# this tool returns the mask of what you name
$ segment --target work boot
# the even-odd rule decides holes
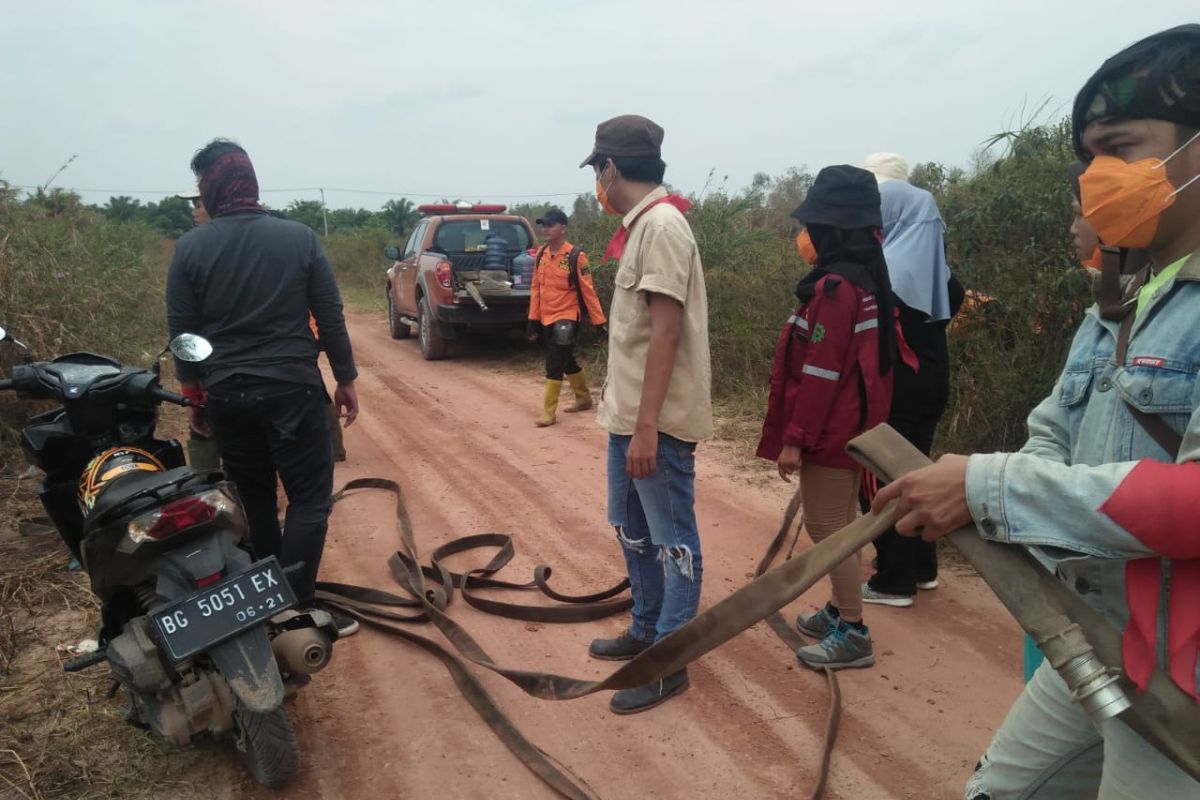
[[[829,631],[837,627],[839,622],[840,618],[831,603],[827,603],[825,607],[811,614],[797,616],[796,625],[800,633],[812,638],[819,640],[823,639]]]
[[[686,668],[669,675],[656,682],[643,686],[630,689],[625,689],[615,692],[610,702],[610,710],[617,714],[631,714],[651,709],[661,704],[671,697],[687,689],[689,685],[688,674]]]
[[[575,395],[575,404],[564,410],[568,413],[575,413],[589,410],[593,408],[593,404],[584,371],[582,369],[578,372],[566,376]]]
[[[545,386],[544,397],[544,407],[543,416],[538,419],[535,424],[539,427],[548,427],[556,423],[556,418],[555,414],[562,385],[562,380],[547,379]]]
[[[653,641],[646,641],[632,637],[631,630],[627,629],[614,639],[596,639],[591,642],[588,652],[591,657],[603,660],[618,661],[631,659],[652,645]]]
[[[820,670],[827,667],[834,670],[846,668],[860,668],[873,666],[875,661],[871,639],[866,628],[861,631],[843,620],[824,637],[819,643],[799,648],[796,653],[801,662],[812,669]]]
[[[331,403],[326,406],[329,419],[331,441],[334,459],[335,462],[344,462],[347,457],[343,441],[343,433],[342,426],[337,407],[335,404]]]

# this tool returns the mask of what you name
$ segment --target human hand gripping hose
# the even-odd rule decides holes
[[[501,675],[530,695],[546,700],[568,700],[596,693],[646,685],[675,672],[764,619],[791,648],[800,643],[778,611],[816,583],[832,569],[895,524],[891,505],[880,515],[863,516],[803,554],[772,569],[765,569],[778,553],[798,513],[799,499],[794,497],[778,533],[759,567],[757,577],[598,682],[500,665],[444,611],[456,586],[475,608],[518,619],[552,622],[578,622],[598,619],[630,608],[631,599],[612,600],[628,586],[627,580],[606,591],[582,597],[565,596],[549,588],[550,567],[537,567],[533,583],[515,584],[490,577],[512,558],[512,538],[501,534],[482,534],[453,541],[434,550],[429,567],[421,565],[412,525],[399,484],[387,479],[365,478],[350,481],[335,496],[335,501],[358,489],[379,489],[395,494],[395,511],[402,548],[389,559],[389,569],[409,598],[375,589],[335,583],[318,583],[317,599],[353,616],[373,628],[401,638],[439,657],[468,701],[521,762],[564,798],[594,800],[597,796],[593,790],[522,735],[464,663],[463,659]],[[555,607],[525,606],[481,598],[470,591],[477,588],[536,589],[566,605]],[[500,548],[487,566],[457,575],[440,564],[446,556],[483,546]],[[834,699],[829,718],[823,759],[812,798],[823,796],[838,719],[839,694],[832,673],[827,673]],[[463,658],[440,644],[394,624],[431,621]],[[396,612],[394,608],[412,609],[407,613]]]
[[[1122,636],[1109,622],[1036,562],[1025,547],[983,540],[971,525],[947,536],[1021,625],[1031,635],[1091,717],[1097,722],[1117,716],[1190,776],[1200,780],[1200,707],[1163,672],[1156,668],[1142,693],[1119,672],[1122,664]],[[891,482],[932,462],[890,427],[884,424],[850,441],[846,451],[880,479]]]

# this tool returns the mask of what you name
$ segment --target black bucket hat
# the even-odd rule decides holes
[[[870,171],[848,165],[837,165],[823,168],[819,173],[801,205],[790,215],[805,225],[815,224],[844,229],[882,228],[881,201],[877,180]]]

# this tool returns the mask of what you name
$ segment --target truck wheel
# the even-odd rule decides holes
[[[400,340],[409,338],[411,334],[411,329],[407,323],[400,317],[395,307],[393,299],[389,289],[387,297],[388,318],[390,334],[393,339]]]
[[[425,360],[439,360],[446,356],[448,348],[448,342],[438,332],[436,319],[432,315],[429,304],[426,298],[422,298],[419,303],[418,316],[419,343],[422,355]]]
[[[298,772],[300,764],[299,744],[285,707],[279,706],[270,712],[262,713],[249,711],[238,701],[234,714],[236,726],[237,745],[245,768],[257,782],[267,788],[279,788],[290,782]]]

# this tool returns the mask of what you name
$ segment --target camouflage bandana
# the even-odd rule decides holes
[[[1082,134],[1088,125],[1100,119],[1154,119],[1200,128],[1200,24],[1187,24],[1157,33],[1134,44],[1107,60],[1087,82],[1076,97],[1072,117],[1073,148],[1083,161],[1090,162],[1091,157],[1082,146]]]

